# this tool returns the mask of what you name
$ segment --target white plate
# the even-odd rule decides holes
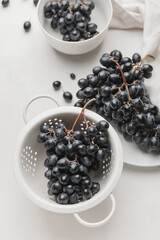
[[[117,129],[117,132],[119,136],[122,143],[124,156],[124,163],[134,166],[141,167],[153,167],[160,166],[160,155],[158,154],[151,153],[147,153],[143,151],[135,144],[131,142],[127,142],[120,133],[119,134]]]

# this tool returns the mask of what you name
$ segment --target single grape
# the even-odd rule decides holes
[[[57,202],[61,204],[67,204],[69,200],[69,196],[65,193],[61,193],[59,194],[58,194],[57,198]]]
[[[135,63],[137,63],[141,61],[141,57],[140,54],[136,53],[134,53],[132,57],[132,61]]]
[[[75,191],[75,187],[74,186],[70,184],[71,185],[64,186],[63,188],[63,192],[64,192],[69,195],[73,193]]]
[[[86,156],[84,158],[83,156],[80,160],[81,164],[82,164],[86,167],[90,167],[92,164],[92,159],[90,157]]]
[[[100,120],[102,121],[99,121],[96,125],[97,130],[101,132],[102,132],[106,131],[109,127],[109,124],[104,120]]]
[[[73,73],[71,73],[70,76],[72,80],[75,80],[76,79],[76,75]]]
[[[73,97],[71,93],[66,91],[66,92],[63,93],[63,98],[68,101],[71,101]]]
[[[62,185],[66,185],[69,184],[70,180],[70,178],[69,174],[65,173],[64,173],[60,175],[58,179],[59,179],[59,181]]]
[[[71,175],[71,182],[74,184],[80,184],[80,183],[82,179],[82,178],[80,174],[74,174],[76,175]]]
[[[90,199],[92,196],[92,194],[91,190],[90,190],[87,188],[86,187],[83,191],[83,198],[86,200]]]
[[[46,134],[44,133],[40,133],[37,138],[37,141],[40,143],[44,143],[48,138]]]
[[[25,21],[23,26],[25,31],[28,32],[30,30],[31,26],[31,25],[30,21],[26,21],[26,23]]]
[[[99,183],[93,182],[92,184],[91,191],[93,195],[97,193],[98,191],[99,193],[100,188],[100,184]]]
[[[3,7],[7,7],[9,4],[9,0],[2,0],[2,5]]]
[[[69,197],[69,202],[70,204],[74,204],[79,202],[79,195],[76,193],[72,193]]]
[[[52,179],[52,175],[53,177],[52,172],[50,169],[45,172],[45,177],[48,179]]]
[[[60,88],[61,86],[61,82],[59,81],[54,81],[53,84],[54,89],[56,89],[56,90]]]
[[[69,168],[70,164],[69,160],[65,157],[61,159],[57,162],[58,169],[59,169],[62,170],[60,169],[64,170],[68,168]]]
[[[79,172],[79,164],[76,162],[72,162],[70,165],[70,173],[75,174]]]

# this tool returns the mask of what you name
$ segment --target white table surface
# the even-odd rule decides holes
[[[70,240],[74,239],[82,240],[95,239],[126,240],[148,240],[152,239],[156,240],[160,240],[160,168],[147,169],[136,168],[125,165],[121,178],[114,191],[117,204],[116,212],[110,221],[106,225],[96,229],[92,229],[84,227],[78,224],[72,215],[64,215],[51,213],[41,209],[28,200],[16,184],[12,168],[12,157],[16,139],[21,130],[24,126],[22,115],[23,107],[30,98],[38,94],[49,94],[57,98],[61,105],[67,105],[62,98],[62,90],[55,92],[52,87],[53,80],[61,80],[64,89],[72,92],[74,96],[71,106],[76,100],[77,80],[74,81],[69,78],[69,72],[76,72],[77,79],[84,76],[91,71],[92,67],[98,64],[99,58],[104,52],[119,49],[123,51],[124,55],[130,55],[135,52],[141,52],[142,48],[142,32],[137,30],[127,31],[110,30],[103,44],[93,52],[85,55],[76,57],[64,55],[50,48],[37,23],[36,14],[36,10],[31,1],[16,0],[11,2],[10,6],[4,10],[0,5],[0,98],[1,124],[0,137],[1,149],[0,172],[0,239],[3,240],[43,240]],[[101,219],[105,216],[110,204],[108,199],[106,202],[84,214],[84,218],[94,220]],[[47,108],[51,108],[54,104],[47,100],[44,105],[34,103],[30,110],[30,116],[31,118]],[[23,31],[23,22],[31,18],[32,28],[28,34]],[[131,148],[127,149],[124,140],[123,145],[125,149],[124,157],[134,156],[134,152]],[[143,153],[141,153],[135,156],[141,158]]]

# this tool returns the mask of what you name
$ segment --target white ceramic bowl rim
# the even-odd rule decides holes
[[[41,29],[43,30],[46,35],[62,43],[65,43],[67,45],[68,43],[68,45],[72,44],[79,45],[84,43],[84,41],[74,42],[64,41],[55,37],[47,32],[41,23],[40,18],[39,20],[39,15],[41,3],[41,0],[38,3],[37,7],[37,11],[38,19]],[[110,17],[106,23],[105,29],[104,27],[101,31],[100,31],[98,35],[95,36],[92,38],[85,40],[85,42],[89,42],[92,41],[93,38],[95,39],[101,35],[108,27],[111,21],[113,12],[113,8],[110,0],[105,0],[109,2],[111,13]]]
[[[33,119],[25,126],[20,134],[16,144],[14,155],[14,170],[16,177],[17,181],[21,188],[28,197],[36,204],[45,209],[49,211],[61,213],[74,213],[84,211],[89,209],[97,205],[108,197],[115,187],[118,181],[122,171],[123,163],[123,154],[122,147],[121,143],[117,134],[111,125],[108,130],[111,142],[114,142],[115,146],[115,151],[117,155],[116,163],[112,171],[111,176],[109,181],[103,189],[92,198],[90,200],[80,203],[72,205],[67,205],[53,204],[48,201],[43,199],[30,188],[24,178],[21,168],[21,163],[19,158],[20,154],[21,147],[28,131],[39,124],[41,120],[42,121],[47,118],[51,118],[55,114],[67,114],[74,113],[79,114],[82,108],[72,107],[59,107],[47,111],[42,113]],[[87,118],[92,118],[94,117],[97,122],[103,119],[101,116],[89,110],[85,110],[85,114]]]

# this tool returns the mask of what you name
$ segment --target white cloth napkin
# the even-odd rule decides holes
[[[150,95],[152,102],[160,107],[160,93],[159,95],[160,89],[160,0],[112,0],[113,10],[113,17],[111,23],[110,28],[127,29],[138,28],[143,30],[143,57],[149,54],[155,56],[155,60],[150,63],[154,66],[154,70],[152,78],[146,81],[145,80],[145,85]]]

